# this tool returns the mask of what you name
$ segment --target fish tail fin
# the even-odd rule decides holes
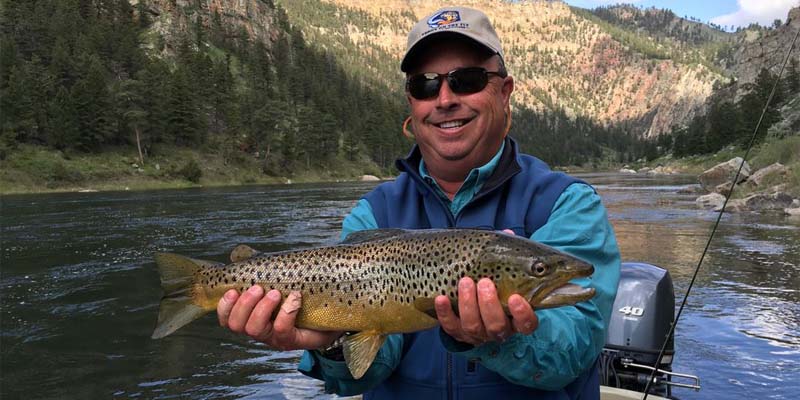
[[[156,253],[155,259],[160,275],[162,289],[164,293],[160,303],[157,325],[152,335],[152,339],[160,339],[172,333],[178,329],[212,310],[201,292],[196,278],[204,267],[219,265],[216,263],[193,259],[175,254],[167,253]]]

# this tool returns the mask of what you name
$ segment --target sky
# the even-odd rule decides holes
[[[628,3],[644,7],[653,7],[672,10],[678,16],[682,17],[686,16],[696,18],[704,22],[711,22],[725,27],[734,26],[740,26],[745,27],[752,23],[756,23],[766,26],[771,26],[775,18],[785,22],[790,8],[794,6],[800,6],[800,0],[626,0],[564,0],[568,4],[584,8],[592,8],[620,3]]]

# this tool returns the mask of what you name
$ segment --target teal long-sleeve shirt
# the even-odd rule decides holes
[[[530,335],[516,334],[503,343],[490,342],[476,347],[458,342],[441,330],[442,345],[449,351],[467,358],[480,358],[483,366],[500,374],[512,383],[547,390],[558,390],[577,378],[580,373],[593,365],[604,344],[609,319],[619,280],[620,256],[614,234],[599,196],[588,185],[576,183],[568,187],[556,201],[546,224],[532,234],[532,239],[578,257],[594,265],[595,271],[592,277],[573,280],[576,284],[597,289],[594,299],[573,306],[536,311],[540,326]],[[390,375],[399,364],[402,357],[403,335],[389,335],[373,364],[361,379],[353,379],[344,363],[326,359],[314,351],[305,352],[298,368],[302,373],[325,381],[325,391],[342,395],[351,395],[365,392],[376,386]],[[354,231],[378,228],[369,203],[362,198],[343,221],[342,239]],[[451,205],[458,202],[462,206],[476,193],[477,189],[462,187]],[[472,172],[478,174],[470,186],[480,186],[483,176],[476,169]],[[459,198],[463,194],[467,199]]]

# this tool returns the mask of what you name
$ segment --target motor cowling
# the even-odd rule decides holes
[[[667,270],[650,264],[635,262],[624,262],[621,267],[621,272],[617,295],[613,307],[605,345],[600,360],[600,376],[604,385],[642,392],[651,373],[649,369],[632,366],[632,364],[654,367],[656,360],[674,319],[675,300],[672,280]],[[657,373],[655,384],[651,385],[650,393],[670,397],[669,374]],[[674,336],[669,336],[665,352],[658,369],[670,372],[674,353]]]

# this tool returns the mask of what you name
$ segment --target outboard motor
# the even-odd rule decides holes
[[[664,341],[668,334],[675,315],[675,302],[673,285],[668,270],[646,263],[626,262],[621,265],[621,276],[608,330],[606,344],[600,357],[600,377],[603,385],[640,392],[644,390]],[[672,372],[672,364],[674,353],[674,337],[669,336],[666,349],[650,388],[650,394],[671,398],[671,387],[676,386],[692,388],[699,391],[699,379],[694,376]],[[672,382],[673,376],[694,380],[694,384]]]

